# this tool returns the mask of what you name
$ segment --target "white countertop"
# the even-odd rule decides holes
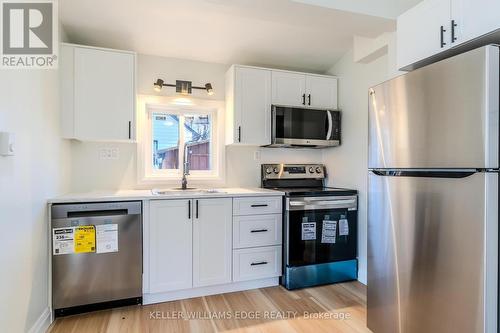
[[[101,191],[82,193],[70,193],[50,199],[48,202],[52,204],[57,203],[97,202],[106,201],[118,201],[141,200],[175,199],[196,198],[227,197],[240,197],[263,196],[281,196],[285,193],[278,191],[259,188],[216,188],[218,192],[210,193],[206,192],[204,193],[188,191],[184,192],[178,191],[165,194],[153,194],[151,190],[129,190],[107,191]],[[200,188],[200,190],[208,190],[206,189]]]

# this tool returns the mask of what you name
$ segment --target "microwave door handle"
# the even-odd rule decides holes
[[[326,140],[330,140],[331,138],[333,124],[332,115],[330,111],[327,111],[328,127],[326,138]]]
[[[271,109],[271,142],[272,144],[276,143],[276,106],[273,105]]]

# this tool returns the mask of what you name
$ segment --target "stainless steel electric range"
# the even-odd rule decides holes
[[[356,280],[358,271],[357,254],[357,190],[325,187],[326,170],[323,164],[263,164],[262,169],[262,188],[281,190],[286,193],[284,197],[283,208],[283,275],[280,282],[288,289],[293,289],[352,280]]]

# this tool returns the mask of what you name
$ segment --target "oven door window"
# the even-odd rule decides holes
[[[357,238],[356,211],[350,211],[347,209],[327,209],[321,210],[289,211],[288,234],[288,266],[298,266],[346,260],[355,259],[357,255]]]

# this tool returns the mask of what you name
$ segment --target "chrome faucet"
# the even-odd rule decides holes
[[[190,175],[189,170],[189,165],[188,158],[187,156],[189,151],[187,143],[184,143],[184,147],[183,164],[183,175],[182,179],[181,184],[182,189],[185,190],[187,189],[187,180],[186,176],[189,175]]]

